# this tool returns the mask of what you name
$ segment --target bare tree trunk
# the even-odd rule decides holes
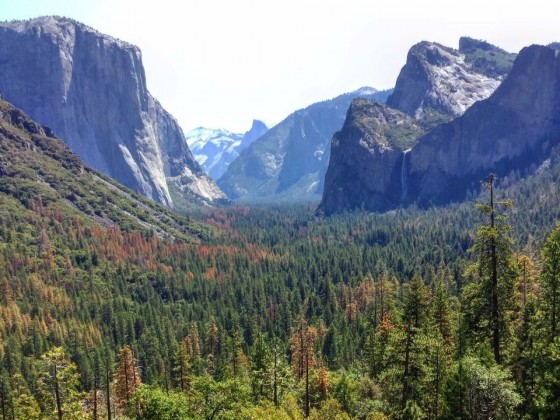
[[[436,420],[439,416],[439,406],[440,386],[441,388],[440,379],[441,372],[440,361],[440,349],[439,345],[437,350],[436,369],[436,379],[435,400],[435,405],[434,403],[435,413],[434,417]]]
[[[169,394],[169,387],[170,389],[169,382],[169,374],[168,369],[166,364],[164,364],[164,369],[165,385],[166,393]]]
[[[299,334],[300,332],[300,373],[299,377],[302,378],[304,373],[304,344],[303,331],[303,327],[300,327]]]
[[[523,281],[524,286],[523,289],[523,306],[526,306],[527,294],[527,285],[528,281],[527,276],[527,262],[524,258],[523,265],[523,276],[524,282]]]
[[[384,276],[382,273],[380,283],[380,321],[382,321],[385,313],[384,310],[384,298]]]
[[[183,360],[180,360],[180,386],[182,393],[184,390],[184,381],[183,364]]]
[[[134,352],[131,344],[131,357],[132,369],[133,379],[133,383],[132,385],[135,390],[136,388],[137,383],[136,372],[136,368]],[[146,365],[146,369],[148,368]]]
[[[557,322],[556,318],[557,296],[557,290],[556,285],[553,290],[552,297],[552,315],[551,324],[552,322],[551,329],[551,342],[556,336]]]
[[[96,363],[95,372],[94,382],[93,393],[93,416],[92,414],[93,420],[97,420],[98,418],[98,409],[97,392],[100,384],[99,371],[99,367]]]
[[[125,380],[126,396],[127,404],[130,400],[130,393],[128,375],[129,375],[128,368],[128,363],[126,355],[125,354],[124,361],[124,366],[125,374],[124,373]]]
[[[97,420],[98,418],[97,396],[97,389],[94,385],[93,394],[93,415],[92,413],[93,420]]]

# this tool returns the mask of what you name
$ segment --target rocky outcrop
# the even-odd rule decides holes
[[[174,205],[169,188],[172,182],[176,191],[183,191],[192,198],[209,205],[226,198],[193,158],[178,123],[148,92],[140,51],[137,47],[100,33],[84,25],[69,19],[56,17],[43,17],[27,21],[18,21],[0,24],[0,90],[6,98],[41,123],[49,126],[89,165],[107,174],[125,185],[169,206]]]
[[[331,147],[331,157],[325,180],[325,187],[321,207],[322,211],[327,214],[336,212],[361,208],[377,211],[387,210],[406,193],[408,178],[403,178],[407,163],[407,156],[411,147],[415,144],[417,138],[423,134],[423,130],[415,120],[405,114],[382,103],[360,99],[356,99],[351,103],[343,129],[334,135]]]
[[[200,127],[190,131],[185,134],[186,140],[198,163],[203,166],[207,173],[215,180],[219,179],[226,171],[231,162],[237,158],[241,152],[249,147],[252,143],[263,135],[268,131],[267,127],[262,121],[254,120],[249,131],[242,133],[233,133],[227,130],[221,129],[212,129]]]
[[[271,129],[240,154],[236,160],[232,162],[227,171],[218,181],[219,186],[233,199],[243,202],[300,202],[319,201],[323,192],[324,180],[329,161],[330,151],[330,142],[334,133],[342,127],[349,106],[354,98],[361,97],[384,100],[390,92],[386,91],[381,92],[371,88],[363,88],[354,92],[342,95],[333,99],[314,104],[304,109],[296,111]]]
[[[467,189],[478,190],[481,181],[490,171],[502,176],[513,170],[523,170],[532,165],[538,165],[548,157],[552,147],[560,142],[560,58],[554,49],[541,46],[531,46],[521,50],[507,78],[490,98],[475,104],[461,117],[434,130],[422,138],[410,153],[409,177],[410,181],[410,195],[406,201],[415,201],[421,205],[428,205],[464,199]]]
[[[459,51],[439,44],[423,41],[413,46],[408,53],[407,60],[398,77],[394,91],[387,100],[387,104],[421,121],[425,127],[431,128],[454,117],[461,115],[474,103],[490,96],[499,85],[510,67],[514,56],[487,43],[469,38],[461,38]]]
[[[345,184],[360,184],[361,196],[355,197],[356,193],[338,192],[330,187],[325,189],[322,206],[326,214],[360,207],[361,203],[369,210],[386,210],[413,203],[424,206],[463,200],[469,190],[478,192],[481,182],[491,171],[501,177],[514,170],[523,171],[540,164],[548,158],[553,147],[560,143],[560,59],[557,49],[541,46],[532,46],[523,49],[516,58],[513,67],[504,81],[488,99],[476,103],[463,114],[452,121],[437,127],[420,138],[402,160],[379,157],[368,161],[368,172],[363,172]],[[342,159],[349,164],[362,158],[364,150],[355,146],[357,139],[374,135],[379,129],[365,125],[366,131],[356,133],[343,130],[333,141],[332,166]],[[337,194],[344,196],[335,200],[330,197]],[[400,188],[397,180],[399,172],[401,177]]]

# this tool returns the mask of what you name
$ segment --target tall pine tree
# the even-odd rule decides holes
[[[516,276],[517,266],[513,253],[513,240],[510,235],[511,229],[507,222],[506,216],[500,208],[508,208],[513,204],[509,201],[496,202],[494,195],[494,188],[495,176],[491,173],[485,186],[489,192],[489,203],[477,205],[483,215],[487,217],[487,222],[481,225],[478,229],[474,244],[470,251],[476,261],[467,269],[467,275],[474,279],[474,282],[468,285],[463,293],[465,313],[465,320],[468,324],[466,331],[473,331],[474,341],[489,342],[496,362],[502,364],[504,343],[509,339],[508,335],[511,312],[514,307],[514,287]]]

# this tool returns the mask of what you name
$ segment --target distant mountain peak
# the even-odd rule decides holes
[[[187,142],[193,153],[195,158],[199,164],[203,166],[207,173],[215,180],[219,179],[227,169],[229,165],[239,154],[243,150],[250,146],[251,143],[268,131],[268,127],[261,121],[254,118],[250,129],[244,133],[233,133],[224,129],[213,129],[201,127],[190,131],[185,134]]]
[[[257,119],[253,119],[250,131],[258,129],[268,129],[267,125],[262,121]]]
[[[363,96],[369,95],[373,95],[379,92],[380,91],[372,87],[364,86],[352,92],[353,94],[360,95],[365,95]]]

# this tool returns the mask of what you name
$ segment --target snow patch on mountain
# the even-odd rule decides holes
[[[229,165],[234,159],[238,157],[240,152],[248,147],[251,143],[264,134],[268,129],[265,124],[258,120],[254,120],[251,129],[245,133],[233,133],[227,130],[221,129],[213,129],[201,127],[195,129],[185,134],[187,143],[199,164],[203,166],[207,173],[215,180],[219,179],[226,171]]]
[[[373,95],[379,92],[380,91],[376,89],[371,87],[363,87],[351,92],[354,94],[362,96],[369,95]]]

